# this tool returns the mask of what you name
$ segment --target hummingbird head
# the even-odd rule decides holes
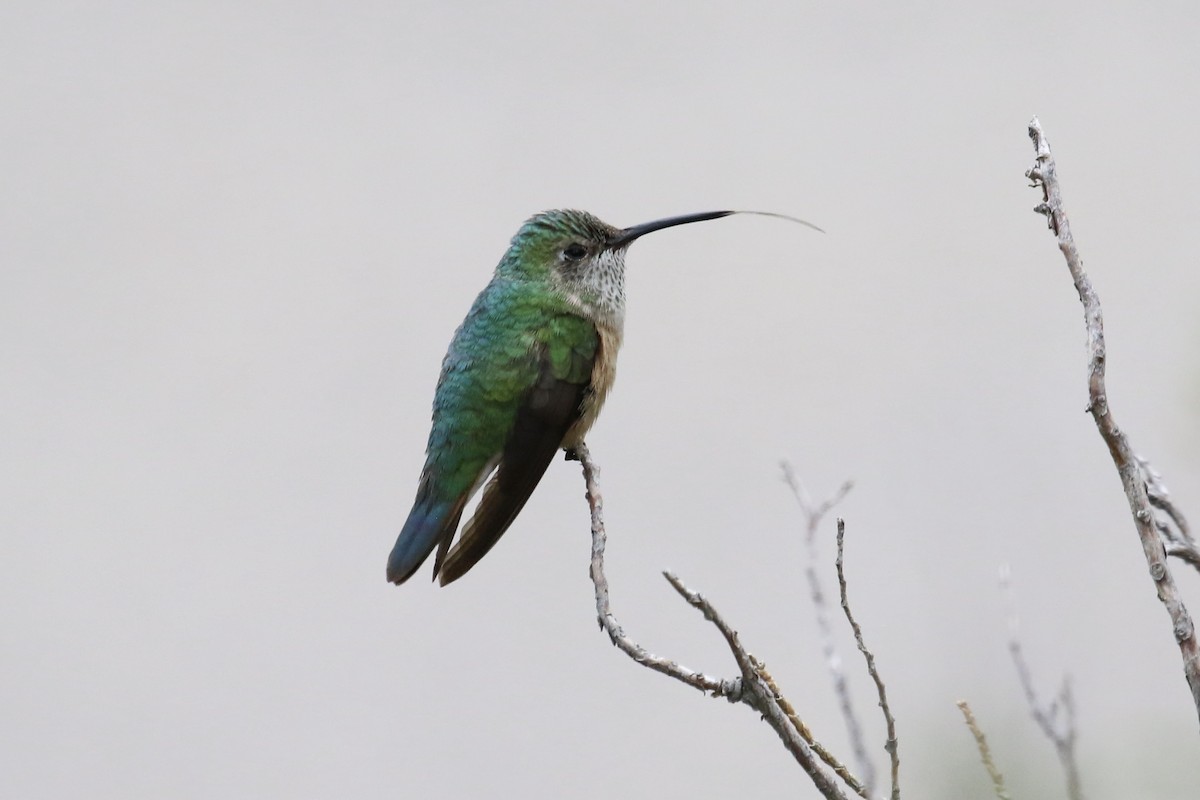
[[[624,288],[625,252],[631,243],[647,233],[678,225],[720,218],[740,212],[732,211],[716,211],[666,218],[623,229],[615,228],[589,213],[576,210],[554,210],[541,213],[527,220],[514,237],[509,250],[498,268],[498,273],[519,279],[549,281],[559,293],[588,316],[622,326],[625,302]]]

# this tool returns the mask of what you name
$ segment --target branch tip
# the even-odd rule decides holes
[[[1048,217],[1083,307],[1088,351],[1088,409],[1116,467],[1131,509],[1136,531],[1155,584],[1158,597],[1169,617],[1184,667],[1185,676],[1198,716],[1200,712],[1200,644],[1167,562],[1168,555],[1174,550],[1184,561],[1200,569],[1200,552],[1186,533],[1164,534],[1163,529],[1172,515],[1166,512],[1164,520],[1154,518],[1152,497],[1162,482],[1134,452],[1128,438],[1113,419],[1106,392],[1106,353],[1103,318],[1100,300],[1083,266],[1064,207],[1054,159],[1039,120],[1035,115],[1027,128],[1034,145],[1036,164],[1044,201],[1037,209]]]

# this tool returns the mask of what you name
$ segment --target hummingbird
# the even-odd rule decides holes
[[[437,548],[432,575],[444,586],[463,576],[491,549],[516,518],[560,448],[569,460],[595,421],[613,385],[625,314],[625,253],[632,243],[646,234],[671,227],[746,213],[781,217],[813,227],[809,222],[769,212],[713,211],[677,216],[619,229],[582,210],[551,210],[529,218],[516,233],[488,284],[477,297],[448,347],[435,392],[431,431],[414,504],[388,559],[387,580],[400,585],[412,576]],[[475,512],[451,547],[466,505],[482,486],[484,492]]]

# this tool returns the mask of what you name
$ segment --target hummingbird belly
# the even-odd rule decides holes
[[[581,443],[597,417],[615,380],[616,360],[621,341],[621,331],[608,325],[597,324],[596,328],[600,339],[597,353],[593,366],[589,390],[582,403],[580,419],[569,429],[562,442],[564,448],[572,448]]]

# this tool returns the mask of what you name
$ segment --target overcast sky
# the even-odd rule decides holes
[[[1195,798],[1197,718],[1113,468],[1087,414],[1082,312],[1023,173],[1033,162],[1025,124],[1038,113],[1054,149],[1075,234],[1105,307],[1112,411],[1194,519],[1200,519],[1200,271],[1200,9],[1193,3],[664,3],[0,3],[0,797],[15,798],[673,797],[816,796],[772,732],[747,709],[712,700],[630,663],[595,627],[587,517],[578,465],[556,461],[512,530],[466,579],[440,590],[422,574],[399,589],[384,582],[385,558],[414,498],[439,366],[450,336],[524,218],[545,208],[582,207],[619,226],[690,211],[751,207],[801,216],[828,230],[825,236],[775,220],[742,216],[655,233],[630,248],[626,336],[615,390],[588,443],[603,469],[613,606],[627,631],[653,651],[722,677],[737,671],[720,638],[659,576],[668,567],[720,607],[830,749],[847,751],[803,580],[802,521],[778,468],[787,457],[818,498],[852,477],[857,486],[843,505],[852,600],[893,698],[908,796],[987,798],[991,791],[953,702],[970,699],[1018,796],[1055,796],[1060,778],[1052,750],[1028,720],[1008,655],[997,567],[1011,564],[1023,639],[1041,692],[1071,674],[1079,713],[1079,752],[1088,798]],[[865,673],[841,628],[840,645],[873,753],[882,759],[884,734]],[[832,520],[821,529],[822,575],[833,588]],[[1200,578],[1176,566],[1185,597],[1200,614]]]

